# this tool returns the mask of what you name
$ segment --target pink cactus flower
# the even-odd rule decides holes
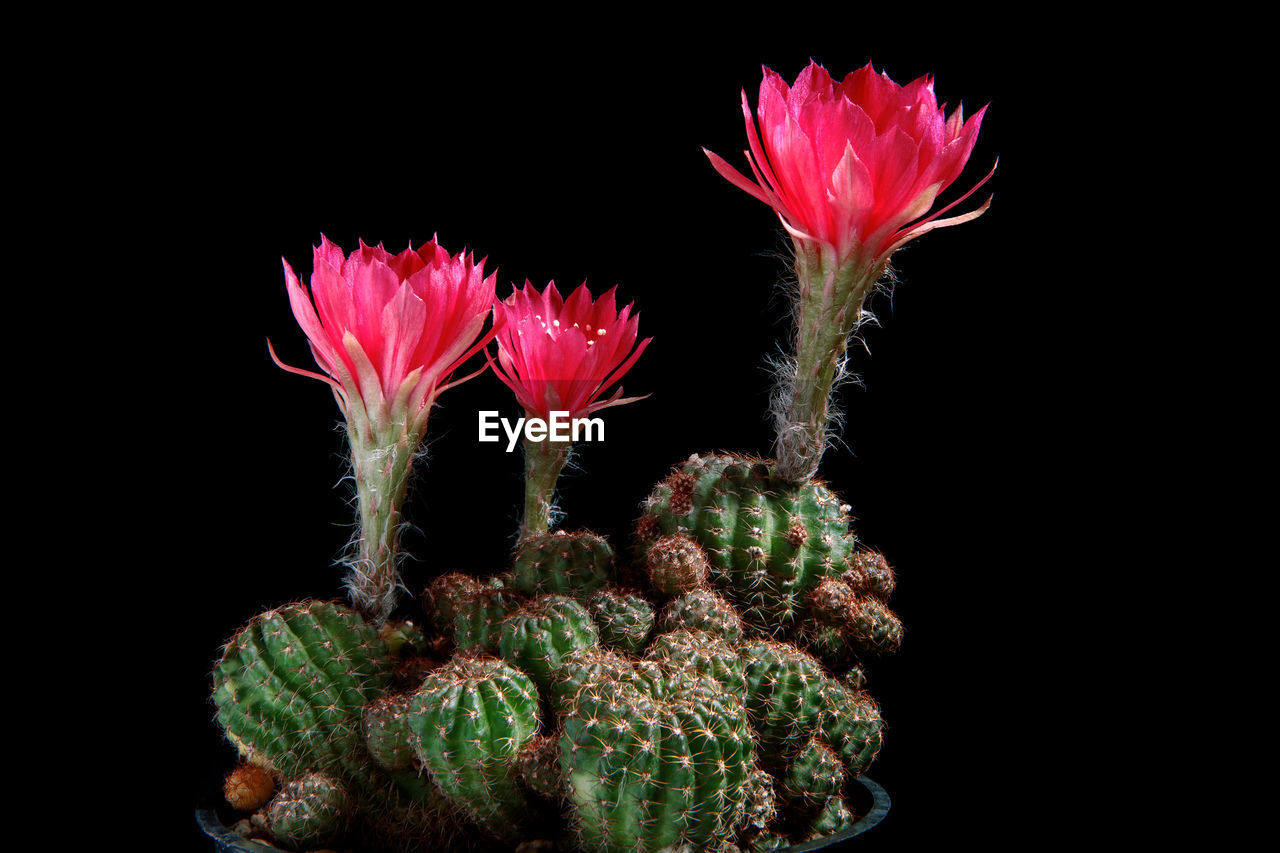
[[[936,198],[960,176],[975,145],[986,106],[966,120],[960,107],[947,116],[936,100],[932,77],[922,77],[902,87],[868,64],[836,84],[825,69],[812,61],[790,88],[780,75],[765,67],[758,100],[759,134],[752,118],[745,91],[741,96],[750,151],[745,153],[756,181],[749,180],[716,154],[703,149],[720,175],[775,210],[787,231],[799,241],[815,241],[833,248],[840,266],[855,260],[864,268],[881,268],[895,249],[933,229],[972,220],[985,212],[990,200],[971,212],[946,219],[937,218],[969,197],[990,175],[949,205],[930,213]]]
[[[390,617],[402,586],[398,568],[398,540],[402,522],[401,514],[416,450],[425,432],[430,409],[441,392],[484,371],[487,365],[463,379],[451,380],[453,372],[491,341],[496,329],[483,332],[495,299],[496,273],[485,278],[482,265],[463,253],[453,257],[433,240],[419,249],[408,248],[397,256],[363,243],[349,256],[324,237],[315,249],[310,296],[286,261],[284,268],[292,312],[308,339],[322,374],[284,365],[271,349],[272,358],[285,370],[324,381],[331,386],[346,420],[360,522],[347,559],[347,583],[354,603],[379,625]]]
[[[481,335],[495,298],[496,272],[485,279],[482,265],[463,253],[452,256],[434,240],[418,249],[409,248],[397,255],[363,244],[349,256],[322,235],[320,246],[316,247],[309,295],[288,263],[283,264],[293,314],[310,341],[312,352],[324,375],[282,364],[272,349],[272,358],[285,370],[325,381],[331,385],[349,423],[355,415],[376,424],[401,423],[420,435],[432,403],[445,390],[477,374],[450,382],[453,372],[491,340],[495,330]]]
[[[617,312],[614,287],[594,302],[585,282],[564,301],[552,281],[540,294],[527,280],[524,289],[495,304],[498,351],[494,372],[512,390],[529,415],[548,420],[552,411],[568,412],[570,418],[585,417],[604,408],[628,403],[643,398],[623,398],[621,386],[608,399],[599,399],[631,369],[653,338],[646,338],[637,345],[638,315],[631,316],[632,304]]]

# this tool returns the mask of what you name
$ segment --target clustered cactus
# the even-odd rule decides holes
[[[365,850],[555,848],[585,853],[766,852],[838,833],[856,821],[850,787],[878,756],[885,731],[878,704],[866,690],[868,661],[899,650],[904,628],[888,603],[897,581],[884,556],[860,544],[851,527],[851,509],[816,474],[835,414],[830,405],[864,301],[898,247],[933,228],[972,219],[986,209],[936,222],[927,211],[967,161],[981,119],[939,109],[929,80],[902,87],[865,67],[837,87],[821,67],[811,64],[792,91],[771,71],[762,85],[760,142],[748,115],[755,184],[713,154],[715,169],[777,212],[796,246],[795,353],[781,377],[774,460],[734,454],[694,454],[671,471],[644,501],[629,548],[620,553],[603,535],[555,530],[554,485],[576,442],[525,435],[525,513],[507,571],[484,578],[458,570],[438,575],[422,593],[422,626],[394,616],[399,591],[398,536],[411,465],[434,401],[464,362],[494,339],[498,351],[488,361],[531,419],[587,414],[635,400],[610,391],[647,347],[630,304],[618,312],[612,291],[594,300],[584,284],[564,300],[553,284],[498,300],[481,264],[431,244],[396,256],[364,244],[348,257],[326,240],[317,248],[310,296],[286,264],[289,298],[323,374],[287,368],[329,383],[347,422],[361,523],[346,577],[353,605],[309,600],[271,609],[255,618],[228,642],[212,676],[217,720],[243,760],[223,785],[227,801],[278,846],[298,850],[351,843]],[[831,178],[811,186],[815,169]]]
[[[284,848],[304,849],[355,836],[371,849],[425,850],[442,843],[500,847],[543,836],[571,850],[646,853],[691,845],[694,850],[769,849],[838,831],[853,821],[847,798],[850,781],[867,768],[880,748],[883,726],[875,700],[860,689],[861,670],[832,668],[797,644],[757,625],[717,589],[719,560],[708,556],[695,527],[667,536],[669,548],[648,548],[639,586],[622,586],[613,548],[597,534],[559,532],[518,545],[510,574],[481,579],[455,571],[437,577],[423,595],[424,627],[391,621],[378,630],[357,611],[333,602],[302,602],[263,613],[231,639],[214,673],[219,723],[247,761],[226,782],[234,806],[265,811],[261,823]],[[816,591],[867,564],[887,572],[882,560],[861,556],[822,567]],[[861,599],[852,591],[838,608],[821,596],[800,616],[836,623]],[[885,650],[882,644],[851,644],[850,661]],[[674,584],[677,562],[701,567]],[[860,637],[860,623],[852,618],[838,630]]]

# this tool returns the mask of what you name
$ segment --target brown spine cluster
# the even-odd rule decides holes
[[[689,537],[681,534],[674,534],[660,539],[649,549],[646,556],[649,578],[654,587],[665,594],[675,596],[707,586],[709,564],[701,547]]]
[[[270,801],[275,785],[271,773],[263,768],[246,764],[242,764],[234,769],[225,779],[223,789],[225,800],[238,811],[255,811]]]

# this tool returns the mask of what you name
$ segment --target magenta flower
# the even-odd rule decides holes
[[[393,610],[401,582],[396,561],[401,512],[415,453],[425,432],[430,409],[441,392],[485,370],[451,382],[452,374],[491,340],[497,328],[482,332],[494,305],[496,273],[485,279],[482,265],[463,253],[453,257],[433,240],[419,249],[408,248],[398,255],[363,244],[349,256],[323,236],[315,251],[309,295],[288,263],[284,262],[287,289],[294,315],[308,339],[322,374],[284,365],[271,349],[272,358],[285,370],[324,381],[331,386],[345,417],[360,516],[359,533],[347,558],[347,583],[356,606],[377,622],[385,621]]]
[[[477,374],[449,383],[453,371],[492,340],[494,329],[479,338],[494,302],[496,273],[484,278],[482,260],[477,266],[470,255],[451,255],[433,240],[415,251],[412,247],[397,255],[363,244],[349,256],[322,235],[321,245],[315,248],[310,298],[287,261],[283,264],[293,314],[310,341],[312,352],[324,375],[284,365],[271,353],[281,368],[330,383],[348,420],[356,413],[379,425],[396,421],[422,431],[431,405],[441,392]]]
[[[990,175],[945,208],[929,213],[937,197],[959,177],[973,151],[986,106],[966,120],[960,107],[947,116],[936,100],[932,78],[923,77],[901,87],[884,74],[875,73],[870,63],[836,84],[825,69],[812,61],[790,88],[779,75],[765,67],[758,100],[759,134],[753,122],[745,91],[741,96],[750,152],[745,152],[756,181],[752,182],[711,151],[705,152],[720,175],[776,210],[785,228],[798,240],[816,241],[834,248],[840,266],[857,256],[865,267],[880,267],[897,248],[930,230],[971,220],[985,212],[990,200],[972,212],[946,219],[937,218],[971,195]]]
[[[599,399],[631,369],[653,338],[646,338],[637,345],[638,316],[630,316],[634,302],[617,312],[614,287],[594,302],[585,282],[564,302],[553,281],[539,294],[527,280],[524,289],[495,304],[494,313],[497,327],[498,359],[494,372],[513,392],[529,415],[548,420],[552,411],[568,412],[570,417],[585,417],[604,408],[628,403],[641,398],[622,398],[621,386],[608,399]]]
[[[631,369],[653,338],[646,338],[637,345],[639,315],[631,316],[632,304],[617,312],[614,287],[594,302],[584,282],[565,302],[552,282],[539,294],[527,280],[524,288],[494,306],[498,345],[497,362],[490,361],[496,374],[514,393],[530,419],[538,418],[549,424],[555,411],[564,419],[585,418],[607,407],[625,404],[642,398],[623,398],[621,386],[605,399],[605,393]],[[554,493],[559,474],[568,460],[572,440],[536,439],[526,432],[525,451],[525,502],[520,534],[521,542],[547,533],[552,522]]]

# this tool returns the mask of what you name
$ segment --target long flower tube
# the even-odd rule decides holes
[[[747,178],[713,152],[705,151],[715,169],[731,183],[773,208],[793,241],[796,274],[794,363],[783,377],[775,407],[777,475],[800,483],[814,476],[828,441],[831,391],[843,371],[849,337],[859,326],[864,300],[885,273],[894,251],[929,231],[973,220],[987,210],[990,198],[971,212],[939,219],[989,180],[990,173],[956,200],[934,211],[935,200],[960,176],[973,150],[986,108],[965,120],[962,107],[948,115],[937,102],[932,77],[922,77],[902,87],[868,64],[836,83],[823,67],[811,62],[790,87],[777,73],[765,67],[754,120],[744,91],[741,98],[750,151],[744,152],[755,180]]]
[[[550,423],[554,414],[568,421],[586,418],[603,409],[636,401],[643,397],[623,397],[621,385],[606,398],[606,393],[630,371],[653,338],[647,338],[637,344],[639,317],[631,314],[634,302],[617,311],[614,287],[594,301],[585,283],[564,300],[552,281],[541,293],[526,280],[525,287],[494,306],[498,361],[491,361],[495,374],[511,389],[528,417]],[[572,441],[552,440],[549,434],[543,441],[525,439],[525,498],[520,541],[547,533],[551,523],[555,485],[569,457]]]
[[[347,559],[347,585],[355,606],[378,623],[384,621],[394,609],[397,593],[402,586],[396,562],[402,507],[415,454],[426,431],[430,409],[441,393],[487,369],[453,380],[452,375],[495,336],[496,327],[483,332],[495,298],[496,273],[485,278],[482,265],[464,253],[452,256],[434,240],[415,250],[412,246],[397,255],[363,244],[349,256],[324,236],[314,252],[310,294],[284,260],[286,284],[293,313],[308,339],[320,373],[284,365],[271,348],[271,356],[282,369],[328,383],[345,418],[359,509],[360,530]]]

